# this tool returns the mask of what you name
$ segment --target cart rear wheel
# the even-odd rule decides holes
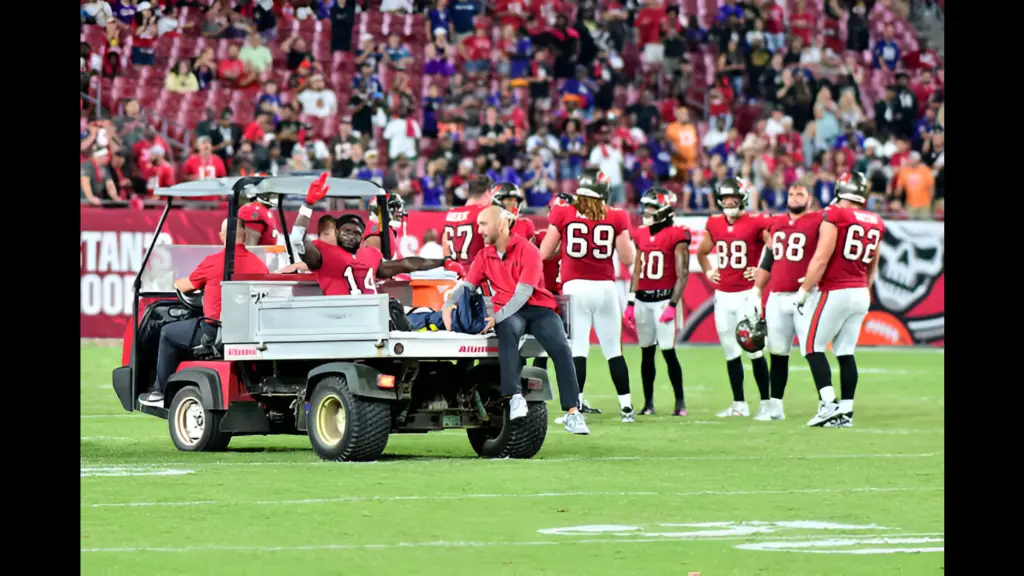
[[[310,400],[307,431],[314,451],[324,460],[339,461],[373,461],[380,457],[386,447],[391,428],[391,409],[390,404],[357,397],[351,393],[344,378],[340,376],[328,376],[317,383]]]
[[[185,386],[175,394],[168,411],[168,425],[171,438],[177,448],[182,451],[224,451],[231,440],[231,434],[220,431],[220,423],[224,413],[205,410],[202,405],[202,396],[197,386]]]
[[[502,418],[502,428],[486,427],[467,429],[467,435],[473,449],[479,456],[487,458],[507,458],[530,459],[540,451],[546,437],[548,421],[548,414],[546,402],[529,402],[527,416],[513,421],[509,420],[507,404],[504,408]]]

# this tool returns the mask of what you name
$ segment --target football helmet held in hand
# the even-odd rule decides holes
[[[765,346],[767,329],[765,321],[761,318],[752,324],[749,319],[743,319],[737,326],[735,334],[737,342],[743,349],[749,353],[754,353],[763,350]]]

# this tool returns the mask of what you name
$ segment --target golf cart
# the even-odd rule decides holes
[[[507,402],[500,397],[497,336],[442,332],[393,331],[389,313],[389,293],[411,307],[409,282],[385,282],[382,293],[326,297],[308,274],[235,274],[234,265],[238,203],[255,193],[278,201],[277,216],[285,239],[289,234],[281,197],[302,197],[315,176],[279,177],[252,176],[192,181],[155,191],[168,201],[134,284],[133,316],[125,334],[122,367],[113,370],[113,387],[124,409],[167,419],[172,442],[182,451],[223,451],[234,435],[308,434],[314,451],[324,460],[373,461],[382,454],[391,433],[418,433],[455,428],[464,428],[477,455],[493,458],[531,458],[542,448],[548,425],[546,401],[553,398],[546,370],[522,367],[522,389],[528,404],[528,416],[510,422]],[[165,324],[202,316],[201,294],[175,292],[173,280],[189,275],[203,257],[224,250],[221,319],[214,339],[206,338],[192,350],[194,359],[182,362],[167,383],[163,408],[139,404],[138,397],[154,387],[159,332]],[[156,244],[174,202],[201,196],[223,196],[228,204],[227,246]],[[329,178],[329,197],[367,199],[378,197],[377,207],[386,207],[386,190],[369,181]],[[248,246],[250,251],[267,260],[270,271],[297,261],[292,246]],[[390,255],[389,212],[379,209],[381,252]],[[529,335],[520,342],[521,357],[530,358],[543,353],[536,341]],[[568,307],[562,299],[562,311],[568,333]]]

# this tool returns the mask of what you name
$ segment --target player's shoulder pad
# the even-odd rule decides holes
[[[681,242],[687,243],[691,242],[692,238],[692,233],[689,227],[684,225],[680,225],[675,227],[677,236]]]

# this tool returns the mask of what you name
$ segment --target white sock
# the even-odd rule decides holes
[[[734,401],[733,404],[733,408],[736,409],[741,409],[747,406],[745,401]]]
[[[839,408],[841,412],[846,413],[852,412],[853,408],[854,400],[840,400],[839,404]]]
[[[632,406],[631,401],[631,394],[627,393],[627,394],[618,395],[618,400],[620,405],[620,409],[624,409]]]
[[[835,402],[835,395],[834,390],[832,386],[826,386],[819,391],[821,399],[826,404]]]
[[[582,392],[580,393],[579,394],[579,403],[580,407],[582,407],[584,403],[584,396]]]

